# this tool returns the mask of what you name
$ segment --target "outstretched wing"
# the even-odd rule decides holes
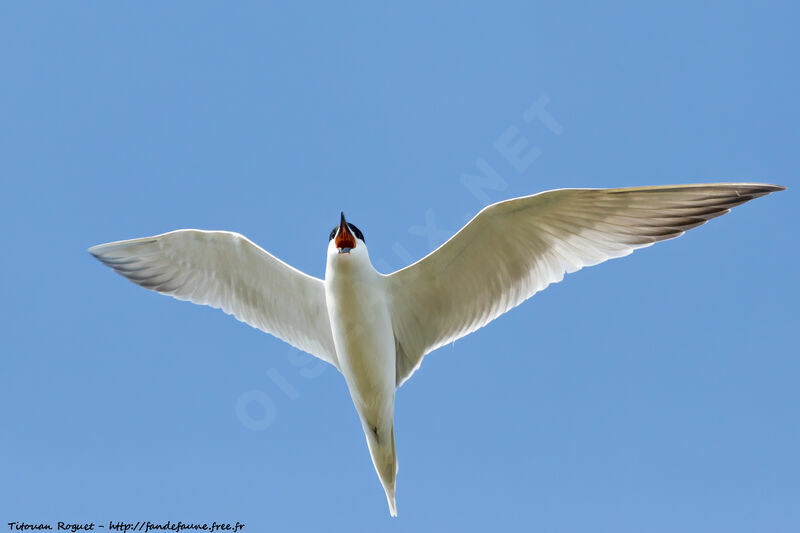
[[[276,258],[240,234],[220,231],[179,230],[156,236],[109,243],[92,247],[88,251],[99,260],[138,285],[184,300],[221,309],[239,320],[281,339],[296,347],[338,367],[326,304],[323,280],[306,275]]]
[[[432,253],[410,266],[389,275],[387,279],[392,300],[392,316],[397,348],[397,386],[403,383],[418,367],[424,355],[481,327],[553,283],[562,280],[564,275],[609,259],[623,256],[659,241],[674,238],[750,200],[785,188],[768,184],[724,183],[608,189],[560,189],[500,202],[486,207],[454,236]]]

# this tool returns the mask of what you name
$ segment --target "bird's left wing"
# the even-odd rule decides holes
[[[284,263],[240,234],[221,231],[179,230],[160,235],[99,245],[88,250],[99,260],[138,285],[184,300],[221,309],[239,320],[281,339],[296,347],[338,367],[327,310],[323,282]]]
[[[387,276],[397,353],[396,380],[398,387],[417,369],[424,355],[481,327],[551,284],[562,280],[564,275],[609,259],[630,254],[633,250],[682,235],[686,231],[728,212],[733,207],[783,188],[778,186],[753,183],[722,183],[610,189],[561,189],[496,203],[485,208],[455,235],[432,253],[412,265]]]

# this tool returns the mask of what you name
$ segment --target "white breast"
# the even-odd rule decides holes
[[[374,270],[366,257],[346,254],[341,257],[329,257],[325,283],[326,297],[335,347],[341,370],[347,382],[353,400],[360,414],[368,420],[382,419],[392,412],[395,387],[395,343],[386,294],[384,277]]]

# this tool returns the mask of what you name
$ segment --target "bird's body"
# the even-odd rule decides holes
[[[416,371],[426,354],[481,327],[569,273],[679,235],[750,200],[784,188],[756,183],[724,183],[614,189],[562,189],[509,200],[488,206],[441,247],[414,264],[386,276],[373,268],[362,233],[343,217],[330,235],[324,281],[307,275],[287,265],[237,233],[181,230],[160,235],[90,247],[92,255],[139,285],[182,299],[218,308],[335,366],[343,375],[364,430],[370,454],[386,494],[391,514],[396,516],[395,485],[397,466],[393,424],[395,390]]]
[[[394,441],[393,422],[395,387],[395,347],[385,280],[372,266],[367,256],[366,247],[362,247],[363,253],[352,252],[340,255],[335,248],[329,249],[325,280],[325,291],[327,307],[340,370],[346,381],[352,400],[360,418],[374,465],[386,493],[392,515],[396,514],[394,499],[394,489],[397,466]]]

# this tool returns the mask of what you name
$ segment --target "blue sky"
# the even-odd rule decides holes
[[[483,7],[446,3],[204,3],[4,2],[0,7],[0,172],[2,208],[0,415],[0,520],[6,521],[238,521],[249,531],[649,531],[797,531],[800,527],[800,402],[796,340],[798,286],[797,159],[800,81],[797,62],[799,9],[789,2],[743,3],[498,3]],[[322,278],[328,233],[342,210],[364,231],[374,261],[389,271],[420,257],[487,203],[558,187],[608,187],[725,180],[780,182],[790,190],[758,200],[683,237],[572,275],[476,333],[432,354],[397,395],[398,519],[391,518],[341,375],[219,312],[145,291],[117,276],[85,253],[94,244],[190,227],[239,231],[292,265]],[[494,145],[502,138],[524,139],[537,156],[515,169]],[[462,182],[482,165],[498,173],[496,187],[470,191]],[[526,118],[525,111],[537,104],[548,113]]]

